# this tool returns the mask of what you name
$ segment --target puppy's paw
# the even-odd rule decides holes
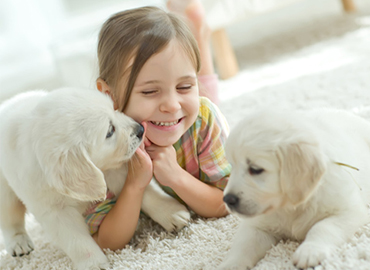
[[[30,252],[34,250],[34,245],[32,241],[27,234],[18,234],[14,236],[7,238],[6,239],[6,249],[9,254],[15,257],[18,256],[28,255]]]
[[[173,231],[180,231],[183,227],[187,226],[190,221],[190,214],[187,208],[183,205],[174,199],[171,203],[160,208],[158,210],[152,218],[162,226],[166,230],[170,232]]]
[[[110,268],[110,264],[109,261],[106,256],[103,253],[98,255],[97,254],[93,255],[89,255],[91,256],[87,259],[83,261],[80,261],[76,263],[76,266],[78,270],[97,270],[108,269]]]
[[[252,265],[245,262],[241,262],[236,259],[228,259],[224,261],[217,267],[217,270],[249,270],[253,268],[253,266]]]
[[[299,268],[303,268],[314,267],[318,265],[325,259],[330,255],[330,251],[331,251],[330,247],[325,246],[319,243],[307,243],[303,242],[297,249],[293,255],[293,264]]]
[[[107,262],[101,263],[99,263],[99,269],[101,270],[105,270],[110,268],[110,264],[108,260]]]

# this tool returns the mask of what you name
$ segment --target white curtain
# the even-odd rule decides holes
[[[125,9],[148,5],[164,6],[164,0],[40,0],[0,0],[0,101],[17,92],[37,88],[51,88],[70,85],[75,86],[92,87],[96,74],[95,54],[97,34],[102,23],[112,14]]]

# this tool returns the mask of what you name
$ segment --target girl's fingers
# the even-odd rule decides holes
[[[144,140],[145,141],[147,129],[147,124],[144,120],[141,124],[143,127],[144,128],[144,132],[142,136],[143,136]]]
[[[141,123],[144,128],[143,141],[144,147],[147,147],[151,145],[151,143],[147,137],[146,136],[147,127],[147,123],[143,121],[142,123]]]
[[[139,147],[140,148],[143,150],[145,149],[145,142],[146,136],[147,124],[144,120],[141,124],[143,126],[144,130],[144,131],[143,135],[142,135],[144,139],[143,138],[142,142]]]
[[[139,146],[140,149],[145,150],[144,140]]]
[[[144,161],[144,163],[151,162],[151,158],[149,154],[147,153],[145,149],[141,149],[141,147],[140,147],[138,148],[137,148],[136,152],[135,152],[138,158],[140,163],[143,164]]]
[[[149,147],[151,144],[151,143],[147,137],[144,138],[144,143],[145,147]]]
[[[145,159],[147,155],[148,155],[144,149],[141,148],[143,147],[138,147],[140,148],[137,148],[136,152],[135,152],[139,159],[142,160],[140,159]]]
[[[141,121],[141,124],[144,128],[144,137],[147,129],[147,124],[144,120],[142,123]]]

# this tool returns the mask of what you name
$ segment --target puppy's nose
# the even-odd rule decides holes
[[[142,139],[142,137],[144,133],[144,131],[145,131],[143,126],[140,124],[138,124],[140,125],[135,128],[135,132],[136,136],[140,139]]]
[[[228,194],[223,197],[223,201],[230,207],[237,207],[239,204],[239,199],[236,195],[232,194]]]

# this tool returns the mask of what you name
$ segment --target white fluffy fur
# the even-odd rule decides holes
[[[107,187],[118,195],[124,184],[124,180],[127,174],[127,163],[141,142],[139,133],[140,125],[120,112],[114,111],[111,99],[98,91],[65,88],[50,92],[34,91],[20,94],[0,105],[0,223],[7,251],[14,256],[22,256],[32,251],[34,247],[24,228],[24,216],[26,209],[34,215],[49,235],[54,243],[61,247],[72,260],[78,269],[96,269],[109,267],[109,261],[90,235],[82,215],[90,202],[105,199]],[[189,222],[190,216],[186,208],[161,190],[152,180],[144,195],[143,208],[150,216],[167,230],[180,229]],[[106,137],[112,123],[116,130],[110,138]],[[160,207],[160,211],[153,211],[152,207]]]
[[[218,269],[251,269],[262,258],[270,248],[282,239],[290,239],[303,241],[292,257],[293,263],[299,268],[313,267],[319,264],[337,247],[349,239],[359,227],[369,221],[367,206],[370,200],[370,123],[363,119],[347,112],[334,110],[321,110],[306,112],[280,112],[268,110],[250,114],[232,131],[226,145],[227,156],[233,167],[231,177],[224,193],[230,211],[237,213],[243,218],[228,256]],[[359,170],[342,165],[337,164],[342,163],[358,168]]]

